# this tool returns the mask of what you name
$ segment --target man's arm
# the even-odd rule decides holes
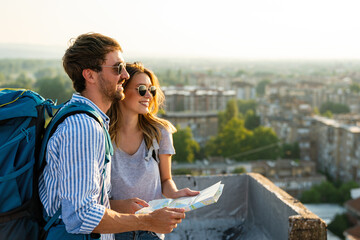
[[[78,114],[67,117],[64,121],[60,129],[57,129],[57,137],[54,141],[58,144],[58,156],[53,157],[59,159],[58,168],[54,174],[58,174],[59,182],[56,187],[62,210],[61,216],[66,228],[67,232],[74,234],[88,234],[96,227],[103,217],[105,209],[110,207],[99,203],[102,190],[100,179],[102,178],[101,174],[105,157],[105,141],[103,129],[98,122],[92,118],[84,114]],[[51,154],[50,148],[48,153]],[[107,200],[106,195],[104,201]]]
[[[137,198],[130,198],[132,199],[118,200],[110,200],[111,209],[115,211],[120,213],[124,213],[133,214],[139,210],[144,207],[148,207],[149,206],[147,202],[141,199]]]
[[[121,214],[117,212],[110,209],[105,209],[104,215],[99,224],[93,231],[95,233],[116,233],[132,231],[140,230],[157,232],[158,233],[170,233],[185,217],[184,209],[174,208],[163,208],[148,214]]]

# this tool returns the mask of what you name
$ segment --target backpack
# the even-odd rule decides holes
[[[148,152],[145,158],[145,160],[149,161],[151,157],[159,164],[160,163],[159,154],[159,144],[156,139],[157,138],[153,138],[151,147],[148,150]]]
[[[108,162],[112,149],[110,137],[98,113],[89,106],[81,103],[69,104],[64,107],[53,116],[54,111],[64,105],[57,106],[52,100],[46,100],[36,92],[30,90],[20,89],[0,89],[0,200],[0,239],[25,239],[33,240],[44,239],[48,228],[56,219],[58,215],[55,216],[48,222],[46,231],[44,228],[46,223],[43,217],[43,208],[39,198],[38,187],[38,179],[46,165],[45,156],[47,142],[55,131],[58,125],[68,116],[81,113],[85,113],[92,117],[102,125],[106,141],[106,162]],[[48,122],[48,118],[52,118],[46,129],[45,122]]]

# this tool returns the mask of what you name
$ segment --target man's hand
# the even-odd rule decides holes
[[[182,219],[186,218],[185,217],[185,210],[180,208],[170,208],[166,207],[161,209],[160,209],[148,214],[149,217],[147,223],[147,227],[149,231],[152,231],[158,233],[169,233],[173,231],[173,229],[177,227],[177,224],[181,223]]]
[[[130,198],[132,199],[120,200],[111,200],[110,203],[111,205],[111,209],[120,213],[124,213],[133,214],[137,211],[144,207],[148,207],[149,206],[147,202],[141,199],[137,198]]]

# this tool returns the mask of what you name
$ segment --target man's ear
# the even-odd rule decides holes
[[[95,83],[95,72],[93,70],[89,69],[84,69],[82,72],[82,74],[84,78],[86,81],[87,82],[91,83]]]

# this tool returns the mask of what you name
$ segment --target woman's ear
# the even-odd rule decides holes
[[[82,74],[84,78],[86,81],[87,82],[92,84],[95,83],[95,72],[93,70],[89,69],[84,69],[82,72]]]

